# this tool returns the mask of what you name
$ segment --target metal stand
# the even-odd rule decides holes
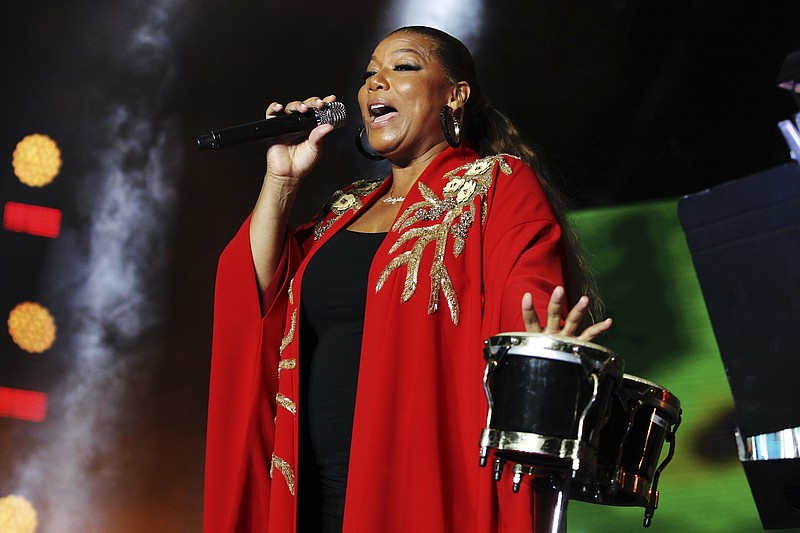
[[[512,490],[516,493],[520,491],[522,483],[527,476],[531,476],[531,503],[532,529],[533,533],[567,533],[567,515],[570,487],[573,472],[568,468],[560,469],[516,463],[513,468]],[[494,480],[499,482],[505,461],[497,457],[494,467]]]
[[[566,533],[567,529],[567,511],[569,499],[569,488],[571,477],[571,472],[567,471],[561,471],[557,472],[553,472],[549,477],[550,482],[549,493],[551,499],[549,507],[551,511],[549,515],[542,513],[542,519],[548,522],[540,524],[538,520],[539,514],[534,513],[536,520],[534,527],[534,532],[560,533]],[[534,495],[540,486],[534,484]]]

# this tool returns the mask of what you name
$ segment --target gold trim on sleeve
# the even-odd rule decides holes
[[[282,370],[294,370],[296,367],[296,358],[290,358],[288,359],[283,359],[279,361],[278,368],[278,375],[279,379]]]
[[[279,355],[282,355],[284,350],[293,342],[295,335],[296,326],[297,318],[297,309],[295,309],[291,315],[291,319],[290,328],[285,337],[283,337],[279,351]]]
[[[278,457],[273,452],[271,460],[270,478],[273,479],[273,470],[277,469],[283,476],[287,484],[288,489],[291,495],[295,496],[295,477],[294,472],[290,464],[286,461]]]
[[[281,393],[276,393],[276,402],[278,406],[282,407],[288,411],[293,415],[296,415],[296,404],[290,399]]]

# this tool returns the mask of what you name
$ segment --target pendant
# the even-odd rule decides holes
[[[406,198],[404,197],[396,197],[390,196],[382,200],[383,203],[394,204],[400,202],[401,202]]]

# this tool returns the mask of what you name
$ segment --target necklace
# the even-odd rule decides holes
[[[395,204],[399,202],[402,202],[405,198],[405,196],[400,196],[396,197],[392,196],[393,188],[390,191],[389,196],[382,200],[383,203],[391,204]]]

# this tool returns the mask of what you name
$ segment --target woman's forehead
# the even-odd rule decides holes
[[[375,59],[381,56],[388,55],[412,54],[417,56],[426,61],[433,61],[434,57],[432,53],[433,44],[429,38],[408,32],[400,32],[387,37],[378,44],[371,59]]]

